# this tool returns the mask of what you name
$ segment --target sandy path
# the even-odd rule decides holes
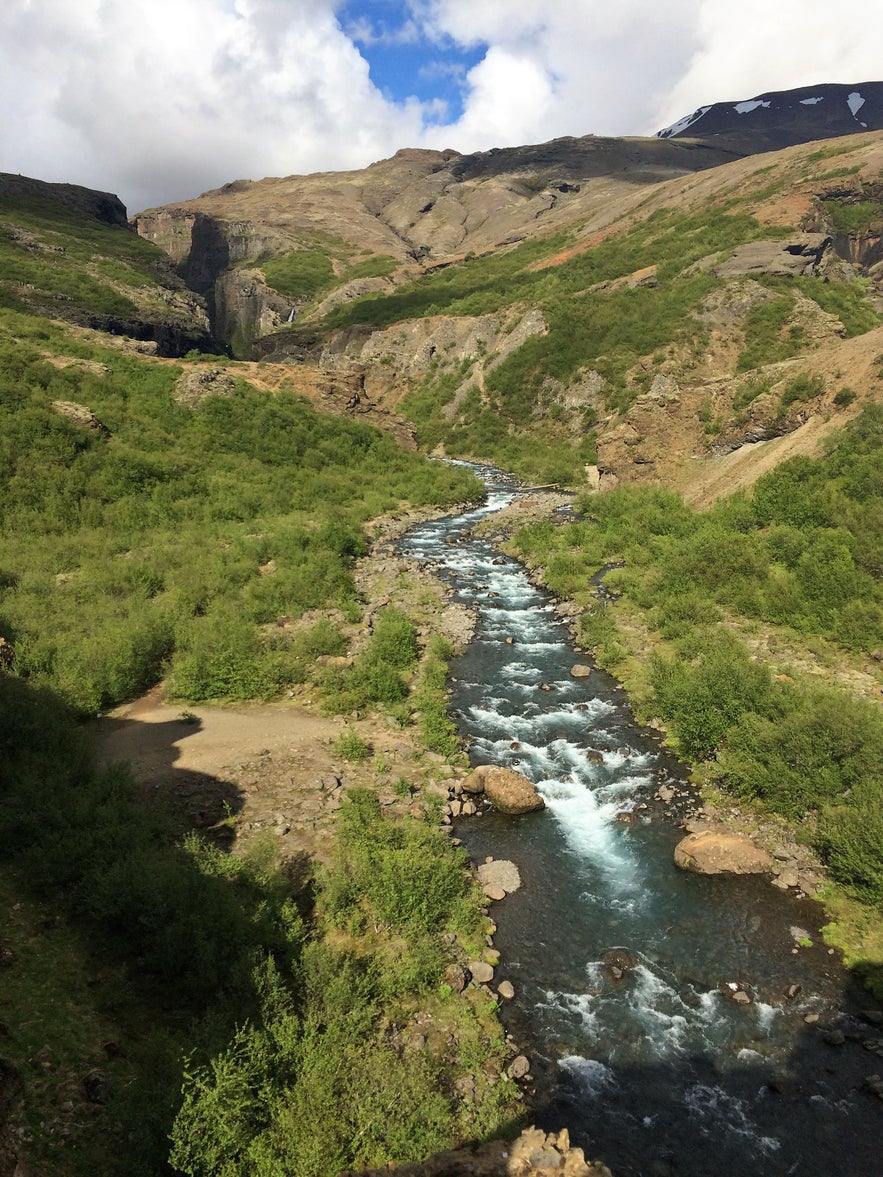
[[[100,719],[95,726],[99,762],[129,762],[136,782],[151,790],[161,790],[187,826],[196,826],[229,840],[243,841],[260,830],[269,830],[280,838],[283,856],[321,855],[330,843],[331,818],[341,799],[345,770],[331,748],[344,726],[341,720],[317,716],[296,703],[246,704],[235,706],[186,706],[165,702],[161,685],[141,698]]]

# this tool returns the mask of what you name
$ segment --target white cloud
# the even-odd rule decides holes
[[[478,0],[411,0],[411,21],[398,26],[449,45],[488,49],[463,80],[463,116],[448,122],[440,102],[393,102],[373,85],[366,60],[372,36],[383,35],[385,4],[376,0],[376,20],[347,28],[344,0],[4,0],[0,8],[0,102],[3,114],[0,169],[116,190],[131,209],[190,196],[235,178],[359,167],[405,146],[451,146],[464,151],[541,141],[561,135],[651,133],[703,104],[816,82],[873,80],[883,73],[883,28],[875,0],[852,0],[848,20],[831,21],[829,0],[668,0]]]
[[[117,190],[133,211],[153,202],[184,198],[233,178],[360,166],[420,137],[422,126],[419,106],[389,104],[371,83],[367,63],[337,23],[333,0],[76,0],[6,0],[0,12],[0,94],[5,132],[0,150],[0,169]]]

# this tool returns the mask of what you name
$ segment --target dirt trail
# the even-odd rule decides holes
[[[422,751],[417,732],[380,713],[347,718],[318,714],[316,692],[306,684],[286,699],[268,704],[200,705],[166,701],[162,684],[140,698],[113,711],[95,723],[97,752],[101,763],[129,762],[136,781],[146,789],[161,791],[185,829],[195,827],[240,849],[257,836],[271,834],[278,839],[282,859],[327,858],[333,839],[333,819],[347,787],[368,786],[375,790],[384,806],[417,813],[427,793],[448,794],[442,782],[455,771],[439,756]],[[355,564],[354,579],[367,607],[361,626],[349,627],[352,654],[366,635],[373,613],[393,602],[416,619],[423,637],[439,631],[459,649],[467,642],[474,622],[469,611],[451,601],[446,587],[427,570],[396,556],[390,542],[401,530],[428,512],[402,512],[396,517],[376,519],[369,527],[373,535],[372,553]],[[346,730],[353,730],[371,749],[366,760],[346,761],[334,748]]]
[[[330,843],[331,818],[339,804],[346,767],[332,749],[343,728],[342,720],[318,716],[297,703],[245,704],[234,706],[188,706],[164,701],[161,685],[141,698],[101,718],[96,725],[96,743],[100,762],[129,762],[136,782],[148,789],[159,790],[185,826],[196,827],[223,840],[244,839],[261,830],[269,830],[280,838],[283,857],[305,855],[323,857]]]

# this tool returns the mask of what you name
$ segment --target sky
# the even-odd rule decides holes
[[[878,0],[852,0],[844,19],[837,19],[829,0],[0,0],[0,170],[117,193],[130,212],[192,197],[232,180],[361,168],[404,147],[451,148],[464,152],[541,142],[564,135],[649,135],[702,105],[823,82],[883,81],[883,29]]]

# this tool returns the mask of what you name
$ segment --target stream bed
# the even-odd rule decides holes
[[[588,1157],[608,1162],[616,1177],[732,1177],[746,1173],[876,1177],[883,1175],[883,1102],[867,1089],[866,1076],[883,1073],[883,1027],[874,1024],[873,1005],[821,941],[822,907],[774,889],[766,879],[703,877],[675,869],[671,855],[683,831],[655,797],[662,782],[691,804],[686,771],[663,748],[656,733],[636,725],[623,690],[574,646],[548,594],[532,585],[524,568],[473,533],[476,524],[524,492],[498,472],[478,467],[489,486],[485,503],[459,516],[417,525],[399,543],[401,554],[427,564],[450,583],[458,600],[479,610],[477,632],[465,653],[451,664],[452,707],[474,764],[491,763],[518,769],[534,782],[547,803],[544,811],[510,819],[490,811],[458,822],[457,834],[476,863],[490,856],[516,862],[523,887],[492,908],[502,960],[496,978],[512,980],[517,997],[501,1011],[507,1028],[531,1059],[533,1118],[548,1131],[566,1126]],[[587,668],[586,678],[571,674],[574,663]],[[738,990],[750,995],[750,1002],[733,1000]]]

